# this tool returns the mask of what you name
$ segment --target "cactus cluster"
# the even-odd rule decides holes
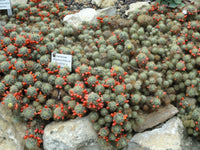
[[[53,120],[58,121],[78,117],[89,116],[95,130],[99,136],[98,142],[104,146],[109,143],[113,145],[118,149],[125,147],[134,134],[134,129],[136,125],[142,125],[143,121],[141,114],[149,113],[157,110],[164,105],[173,104],[180,109],[179,115],[187,129],[189,134],[196,136],[200,135],[199,126],[199,110],[198,105],[191,107],[188,98],[196,98],[199,104],[200,88],[200,37],[199,6],[193,5],[186,6],[188,15],[183,14],[180,8],[172,10],[164,6],[160,6],[155,2],[150,6],[141,11],[137,10],[129,14],[127,19],[118,18],[117,16],[112,17],[102,14],[97,18],[97,22],[84,22],[76,28],[69,24],[64,26],[62,19],[66,14],[73,13],[65,9],[64,3],[54,3],[50,1],[30,0],[29,4],[18,4],[13,6],[14,15],[10,18],[2,16],[7,22],[3,29],[5,38],[1,40],[0,63],[0,70],[1,78],[0,87],[1,103],[20,116],[22,120],[27,122],[28,129],[24,137],[27,149],[36,149],[41,146],[43,130],[46,124]],[[72,64],[71,69],[67,66],[61,67],[55,62],[51,62],[51,54],[53,51],[57,53],[72,55]]]

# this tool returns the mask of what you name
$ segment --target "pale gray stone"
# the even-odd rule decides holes
[[[113,16],[116,15],[117,10],[116,9],[115,7],[107,7],[109,8],[98,9],[97,12],[101,14],[101,13],[105,14],[109,16]]]
[[[80,24],[84,21],[91,22],[91,21],[95,21],[97,16],[98,16],[98,12],[95,9],[91,8],[88,8],[84,9],[79,12],[74,14],[66,15],[63,19],[64,22],[68,24],[70,24],[75,27],[77,28],[79,24]]]
[[[117,1],[118,0],[103,0],[101,4],[101,7],[104,8],[114,6]]]
[[[118,0],[92,0],[92,4],[96,4],[99,8],[100,7],[104,8],[114,6],[117,1]]]
[[[99,7],[100,7],[103,0],[92,0],[92,4],[94,4],[98,6]]]
[[[83,117],[85,118],[80,118],[74,119],[64,122],[53,122],[47,125],[44,130],[43,140],[44,142],[44,149],[47,150],[75,150],[85,145],[85,146],[96,141],[98,137],[95,131],[93,130],[92,125],[92,124],[87,117]]]
[[[86,8],[77,13],[73,14],[67,15],[63,18],[64,23],[69,24],[76,28],[77,28],[79,24],[80,24],[84,21],[89,22],[97,21],[97,17],[102,13],[103,13],[109,16],[114,16],[116,13],[116,8],[114,7],[110,7],[108,8],[100,9],[96,11],[95,9],[91,8]]]
[[[89,3],[91,1],[89,0],[75,0],[75,3]]]
[[[12,112],[3,105],[0,102],[0,150],[24,150],[24,144],[23,137],[25,134],[26,128],[26,124],[21,122],[20,121],[17,116],[13,116]]]
[[[181,143],[182,145],[183,136],[185,128],[184,127],[181,120],[179,118],[175,117],[174,117],[168,121],[160,128],[155,129],[151,131],[146,131],[142,133],[139,133],[133,136],[128,145],[128,150],[132,150],[133,146],[133,145],[138,144],[141,148],[143,150],[182,150]]]
[[[147,2],[135,2],[137,3],[133,3],[129,5],[129,9],[124,13],[127,15],[132,12],[133,12],[138,9],[140,9],[149,5],[149,3]]]
[[[116,150],[116,148],[114,148],[114,147],[110,145],[102,147],[103,146],[101,146],[96,142],[92,143],[87,145],[88,146],[83,146],[77,149],[78,150]]]
[[[171,118],[176,114],[178,113],[178,109],[172,105],[170,103],[169,105],[162,107],[161,106],[158,110],[151,113],[145,114],[140,115],[140,117],[144,119],[144,123],[141,125],[136,125],[134,128],[135,131],[137,132],[141,132],[145,130],[153,127],[159,124],[164,122],[170,118]]]
[[[92,123],[90,122],[88,117],[84,117],[82,118],[78,118],[63,122],[53,122],[47,125],[44,130],[43,140],[44,150],[115,150],[111,145],[105,146],[107,147],[102,147],[98,144],[97,139],[98,139],[98,135],[95,131],[92,126]]]

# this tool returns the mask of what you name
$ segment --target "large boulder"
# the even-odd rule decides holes
[[[69,15],[66,15],[63,19],[64,22],[68,24],[70,24],[75,27],[78,27],[79,24],[81,24],[81,22],[85,21],[90,22],[94,20],[95,22],[97,15],[98,17],[98,13],[95,9],[91,8],[87,8],[85,9],[84,9],[77,13]]]
[[[134,127],[134,130],[137,132],[143,132],[144,130],[152,128],[161,123],[162,123],[171,118],[178,113],[178,109],[174,106],[170,104],[169,105],[160,107],[158,110],[151,113],[145,114],[140,115],[141,118],[144,118],[144,123],[142,125],[138,125]]]
[[[175,150],[182,150],[182,144],[183,146],[185,128],[184,127],[181,120],[179,118],[175,117],[173,117],[173,118],[167,121],[162,127],[154,129],[151,131],[144,131],[146,132],[136,134],[130,141],[128,145],[128,149],[126,150],[140,150],[138,149],[145,150],[168,150],[166,149]]]
[[[91,8],[87,8],[83,9],[79,12],[74,14],[66,15],[63,19],[64,23],[69,24],[76,28],[77,28],[79,24],[80,24],[84,21],[89,22],[97,21],[97,19],[96,19],[101,13],[105,14],[109,16],[114,16],[116,13],[116,8],[112,7],[110,7],[108,8],[100,9],[96,11],[95,9]]]
[[[23,137],[25,134],[26,128],[26,124],[20,121],[19,116],[13,115],[12,111],[8,109],[3,105],[0,102],[0,150],[24,150],[24,144]]]
[[[135,2],[137,3],[133,3],[129,5],[129,9],[124,13],[127,15],[129,15],[129,13],[133,12],[138,9],[140,9],[149,5],[149,3],[147,2]]]
[[[94,130],[92,126],[92,124],[89,120],[88,117],[82,117],[84,118],[79,118],[70,120],[65,122],[53,122],[47,125],[44,130],[43,141],[44,141],[43,145],[45,150],[94,150],[102,150],[101,146],[97,143],[98,136],[96,132]],[[112,147],[104,147],[103,150],[112,150]]]
[[[106,7],[108,8],[99,9],[96,11],[100,14],[105,14],[109,16],[115,16],[117,12],[117,11],[116,7]]]

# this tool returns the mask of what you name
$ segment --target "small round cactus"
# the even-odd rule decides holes
[[[156,109],[160,107],[159,106],[161,105],[161,102],[159,98],[153,97],[151,98],[149,98],[149,105],[152,109]]]
[[[110,133],[108,128],[106,127],[100,129],[98,135],[99,133],[99,136],[103,138],[107,137],[109,133]]]
[[[64,120],[65,114],[63,106],[59,106],[61,107],[57,106],[53,111],[53,119],[56,120],[60,120],[60,119]]]
[[[16,78],[13,76],[9,74],[7,76],[6,74],[2,82],[7,86],[11,86],[12,85],[16,82]]]
[[[114,135],[116,136],[120,134],[123,130],[121,125],[114,125],[116,126],[112,126],[111,129],[112,133],[116,134]]]
[[[26,74],[25,76],[24,74],[23,80],[23,84],[26,85],[34,85],[35,80],[33,75],[31,74]]]
[[[30,106],[26,107],[23,111],[23,116],[27,119],[32,120],[35,115],[36,111],[34,107]]]
[[[117,141],[117,148],[120,149],[126,146],[127,146],[128,142],[127,138],[125,137],[123,137],[118,140],[120,141]]]
[[[93,92],[89,94],[87,98],[87,100],[88,108],[96,110],[100,109],[104,106],[103,105],[102,101],[99,95]]]
[[[37,94],[37,89],[34,87],[31,86],[27,88],[26,93],[27,97],[30,98],[36,98],[36,97],[38,93]]]
[[[41,111],[40,113],[40,117],[44,120],[48,120],[53,116],[53,112],[52,112],[51,108],[47,107],[44,107]]]
[[[89,118],[92,122],[96,122],[99,118],[99,114],[97,112],[94,111],[90,112],[89,117]]]
[[[106,108],[110,111],[113,112],[117,109],[117,105],[115,101],[111,101],[109,102],[108,103],[108,104]]]
[[[0,94],[3,94],[5,90],[5,85],[2,83],[0,83]]]
[[[126,99],[126,97],[122,95],[118,95],[116,98],[116,102],[120,105],[122,105],[120,106],[124,105],[124,103],[128,102]]]
[[[123,124],[123,123],[125,120],[125,116],[121,113],[116,113],[115,115],[114,113],[113,120],[113,125],[119,124]]]
[[[47,83],[43,83],[42,86],[41,90],[44,95],[50,95],[53,88],[51,84]]]
[[[55,80],[55,82],[56,88],[60,88],[61,89],[65,84],[66,86],[66,83],[63,78],[59,77],[58,76]]]
[[[77,104],[74,109],[74,115],[76,115],[80,117],[81,117],[87,112],[85,106],[84,108],[83,104]]]
[[[36,139],[32,138],[28,138],[25,140],[25,144],[26,148],[30,149],[34,149],[32,150],[37,149],[38,149],[38,144]]]

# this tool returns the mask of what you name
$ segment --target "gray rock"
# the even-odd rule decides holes
[[[101,4],[101,7],[104,8],[114,6],[117,1],[118,0],[103,0]]]
[[[88,146],[83,146],[77,149],[78,150],[116,150],[116,148],[114,148],[114,147],[110,145],[102,147],[103,146],[101,146],[96,142],[92,143],[87,145]]]
[[[105,8],[97,10],[98,13],[103,13],[109,16],[113,16],[116,15],[117,11],[118,10],[114,7],[107,7],[109,8]]]
[[[129,5],[129,9],[124,13],[127,15],[132,12],[133,12],[137,9],[141,9],[141,8],[149,5],[149,3],[147,2],[135,2],[137,3],[133,3]]]
[[[182,150],[182,147],[181,147],[183,140],[185,128],[184,127],[181,120],[179,118],[175,117],[168,121],[160,128],[155,129],[151,131],[144,131],[146,132],[136,134],[130,141],[128,145],[128,149],[126,150],[133,150],[135,145],[139,148],[135,150],[138,150],[178,150]]]
[[[99,7],[100,7],[103,0],[92,0],[92,4],[94,4],[98,6]]]
[[[43,141],[44,141],[43,145],[45,150],[90,150],[88,149],[102,150],[101,146],[97,143],[98,136],[96,132],[94,130],[92,126],[92,124],[89,120],[88,117],[82,117],[84,118],[79,118],[70,120],[65,122],[53,122],[47,125],[44,130]],[[105,150],[110,150],[113,148],[111,147],[106,147],[102,149]]]
[[[89,0],[76,0],[73,2],[78,3],[89,3],[91,1]]]
[[[19,121],[17,116],[13,116],[12,112],[3,105],[0,102],[0,149],[3,150],[23,150],[24,148],[24,144],[23,137],[25,134],[26,128],[26,124]]]
[[[118,0],[92,0],[92,4],[94,4],[98,6],[99,7],[105,8],[108,7],[114,6],[117,1]]]
[[[112,16],[116,14],[116,8],[114,7],[108,7],[110,8],[101,9],[97,11],[95,9],[91,8],[86,8],[77,13],[73,14],[67,15],[63,18],[64,23],[70,24],[71,25],[75,27],[76,29],[80,23],[81,24],[84,21],[90,22],[95,21],[97,21],[97,16],[98,16],[102,13],[103,13],[109,16]]]
[[[200,148],[200,141],[199,141],[194,137],[189,137],[183,141],[184,145],[183,143],[182,150],[199,150]]]
[[[97,16],[98,16],[98,12],[94,9],[90,8],[85,8],[87,9],[84,9],[79,12],[74,14],[66,15],[63,19],[64,22],[68,24],[70,24],[75,27],[79,27],[77,26],[83,22],[81,21],[86,21],[88,22],[95,21]]]
[[[178,113],[178,109],[172,105],[170,103],[169,105],[162,107],[161,106],[158,110],[151,113],[146,114],[142,114],[140,117],[144,118],[144,123],[142,125],[138,125],[134,127],[134,130],[137,132],[141,132],[145,130],[153,127],[159,124],[164,122],[175,115],[176,114]]]

